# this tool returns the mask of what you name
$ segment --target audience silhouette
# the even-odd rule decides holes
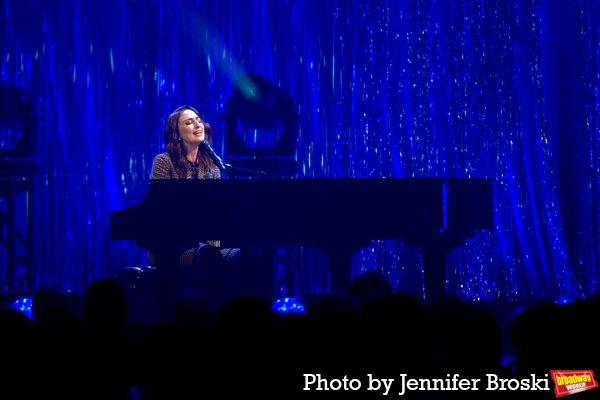
[[[595,368],[600,360],[597,344],[599,329],[594,320],[600,305],[599,297],[564,305],[547,302],[531,307],[512,320],[509,334],[516,356],[516,371],[502,365],[502,327],[490,312],[452,296],[445,296],[427,304],[417,295],[393,293],[388,279],[376,272],[368,272],[355,278],[344,292],[325,293],[311,299],[304,314],[276,314],[262,298],[248,297],[231,300],[218,311],[209,295],[197,289],[188,289],[181,294],[174,308],[174,323],[141,324],[134,339],[127,334],[128,303],[124,288],[115,280],[103,279],[92,282],[85,296],[85,312],[81,301],[56,286],[47,286],[34,293],[32,322],[17,310],[0,311],[0,338],[16,368],[26,368],[35,385],[22,388],[43,397],[150,399],[199,397],[217,392],[221,395],[258,393],[265,398],[280,392],[306,394],[304,374],[318,374],[324,379],[359,377],[364,383],[367,375],[397,379],[402,373],[413,379],[424,378],[445,379],[456,374],[465,379],[485,379],[487,373],[511,379],[549,376],[551,368]],[[476,393],[450,391],[425,394],[414,392],[406,395],[415,398],[477,398]],[[564,351],[577,343],[588,343],[584,351]],[[13,385],[24,384],[16,376]]]

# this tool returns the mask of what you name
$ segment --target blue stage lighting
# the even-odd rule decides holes
[[[277,300],[272,306],[271,310],[277,313],[305,313],[305,308],[299,300],[290,297],[286,297]]]
[[[31,313],[32,299],[30,298],[25,297],[17,300],[12,304],[11,309],[16,309],[22,312],[31,320],[32,316]]]
[[[560,305],[569,304],[574,302],[577,301],[571,298],[561,298],[563,299],[556,300],[555,303]]]

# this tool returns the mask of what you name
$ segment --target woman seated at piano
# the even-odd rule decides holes
[[[167,151],[156,156],[152,168],[151,179],[217,179],[221,177],[219,168],[214,163],[210,155],[200,145],[205,139],[212,147],[212,129],[208,123],[203,122],[197,111],[193,107],[183,106],[175,110],[167,119],[165,124],[164,139],[165,147]]]
[[[221,179],[220,171],[201,143],[206,140],[212,145],[212,129],[208,123],[203,122],[198,112],[193,107],[183,106],[176,109],[166,120],[164,132],[164,141],[166,152],[157,155],[153,162],[151,179]],[[179,271],[180,281],[199,288],[211,296],[216,303],[222,303],[224,292],[229,292],[234,283],[228,284],[240,270],[240,249],[225,248],[219,249],[219,241],[207,240],[207,243],[199,243],[198,247],[186,250],[182,253],[179,260]],[[152,266],[156,266],[156,257],[148,251],[148,260]]]

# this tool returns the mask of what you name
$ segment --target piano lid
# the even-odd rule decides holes
[[[493,227],[493,180],[484,179],[397,178],[324,178],[318,179],[268,180],[151,180],[149,191],[139,204],[133,207],[110,213],[110,239],[115,240],[136,240],[140,243],[177,243],[181,247],[197,245],[198,241],[214,238],[241,246],[262,243],[292,243],[317,246],[358,240],[389,239],[411,236],[423,236],[442,230],[452,230],[459,236],[470,237],[475,229],[487,229]]]

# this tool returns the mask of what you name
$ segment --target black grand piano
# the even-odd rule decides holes
[[[319,248],[328,256],[331,290],[343,289],[350,279],[351,256],[358,250],[370,245],[371,240],[402,238],[404,244],[417,247],[423,258],[426,296],[429,300],[445,292],[445,270],[447,255],[451,250],[465,244],[465,238],[474,237],[475,229],[491,229],[493,225],[493,185],[491,179],[395,178],[324,178],[310,179],[150,180],[151,184],[147,194],[137,206],[110,213],[110,239],[115,240],[136,240],[137,246],[163,256],[164,263],[168,264],[166,255],[177,249],[196,247],[199,241],[210,239],[220,239],[222,247],[250,247],[269,248],[303,246]]]

